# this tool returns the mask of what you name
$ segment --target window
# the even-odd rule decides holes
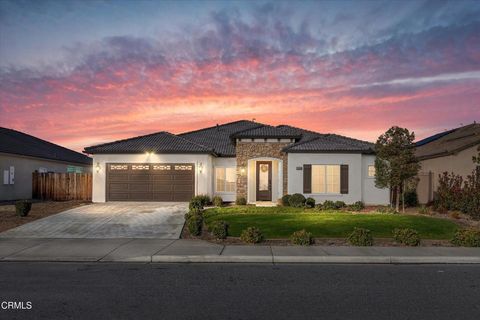
[[[216,167],[215,170],[216,188],[216,192],[224,192],[231,193],[235,192],[236,174],[235,168]]]
[[[340,193],[340,165],[312,165],[312,193]]]
[[[150,166],[148,165],[132,165],[132,170],[149,170],[150,168]]]
[[[375,166],[373,165],[369,165],[368,168],[368,177],[375,177]]]

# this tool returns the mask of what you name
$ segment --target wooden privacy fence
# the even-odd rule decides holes
[[[32,198],[36,199],[61,201],[66,200],[82,200],[91,201],[92,197],[92,173],[40,173],[34,172],[32,178]]]

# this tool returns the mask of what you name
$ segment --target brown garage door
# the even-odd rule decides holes
[[[145,164],[139,163],[130,164],[118,163],[107,164],[107,181],[106,185],[107,201],[188,201],[193,197],[195,180],[194,175],[195,171],[194,164],[174,163]]]

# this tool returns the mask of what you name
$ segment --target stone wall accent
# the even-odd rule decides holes
[[[288,182],[288,154],[282,151],[283,148],[291,144],[292,143],[270,142],[237,142],[236,147],[237,173],[237,182],[236,186],[237,193],[237,197],[243,197],[247,198],[248,190],[248,183],[247,172],[248,160],[256,158],[265,157],[277,158],[283,161],[283,194],[287,194]],[[241,168],[245,168],[245,173],[241,173]]]

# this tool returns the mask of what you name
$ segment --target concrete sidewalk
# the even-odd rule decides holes
[[[250,263],[373,263],[386,264],[393,263],[397,264],[406,263],[473,263],[480,264],[480,248],[444,247],[358,247],[336,246],[261,246],[239,245],[221,245],[199,240],[130,239],[0,239],[0,261],[71,261],[116,262],[197,262],[212,263],[216,262],[231,263],[239,262]]]

